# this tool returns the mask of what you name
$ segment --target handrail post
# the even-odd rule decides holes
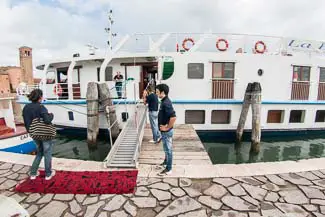
[[[107,118],[109,129],[110,144],[110,148],[111,147],[113,146],[113,142],[111,129],[112,129],[110,121],[109,112],[109,106],[106,106],[105,110],[106,109]],[[115,124],[114,122],[113,124]]]

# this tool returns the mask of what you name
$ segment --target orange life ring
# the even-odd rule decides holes
[[[222,38],[221,38],[217,40],[216,44],[216,48],[220,51],[226,51],[227,50],[229,46],[228,41]],[[225,43],[225,47],[224,48],[220,48],[220,42],[221,42]]]
[[[187,38],[183,40],[182,47],[185,48],[183,49],[187,51],[191,49],[187,47],[186,44],[187,42],[191,42],[193,47],[195,44],[194,40],[191,38]]]
[[[266,46],[264,42],[262,41],[257,41],[255,45],[255,51],[260,54],[263,54],[266,50],[267,47]],[[259,48],[258,50],[258,45],[262,45],[264,47],[260,50]]]
[[[54,84],[53,93],[56,95],[61,96],[63,91],[62,92],[62,88],[60,84],[56,84],[55,86]]]

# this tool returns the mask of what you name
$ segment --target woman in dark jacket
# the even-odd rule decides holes
[[[48,112],[48,111],[41,103],[43,99],[43,94],[42,90],[38,89],[34,89],[28,96],[29,99],[32,103],[25,105],[23,109],[23,117],[25,126],[28,132],[33,119],[38,118],[42,118],[45,124],[50,124],[53,119],[53,114]],[[40,141],[34,140],[37,145],[37,154],[33,162],[30,173],[30,179],[34,180],[39,174],[38,169],[43,156],[44,156],[46,180],[50,180],[55,174],[55,170],[52,170],[52,152],[53,140]]]

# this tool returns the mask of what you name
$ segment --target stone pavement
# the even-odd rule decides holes
[[[170,178],[139,178],[136,193],[127,195],[72,195],[48,194],[14,193],[14,186],[21,180],[25,179],[29,170],[29,166],[17,165],[0,162],[0,193],[13,198],[29,211],[31,216],[44,217],[48,216],[55,217],[70,217],[75,216],[98,217],[117,216],[115,217],[134,216],[146,217],[155,216],[181,216],[198,217],[202,216],[227,217],[290,216],[294,217],[307,216],[325,217],[325,170],[320,170],[308,172],[260,176],[204,179]]]

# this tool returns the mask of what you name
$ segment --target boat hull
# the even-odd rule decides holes
[[[24,154],[28,154],[32,153],[36,151],[36,145],[32,138],[27,133],[21,135],[13,136],[9,138],[0,139],[0,151],[16,153]]]

